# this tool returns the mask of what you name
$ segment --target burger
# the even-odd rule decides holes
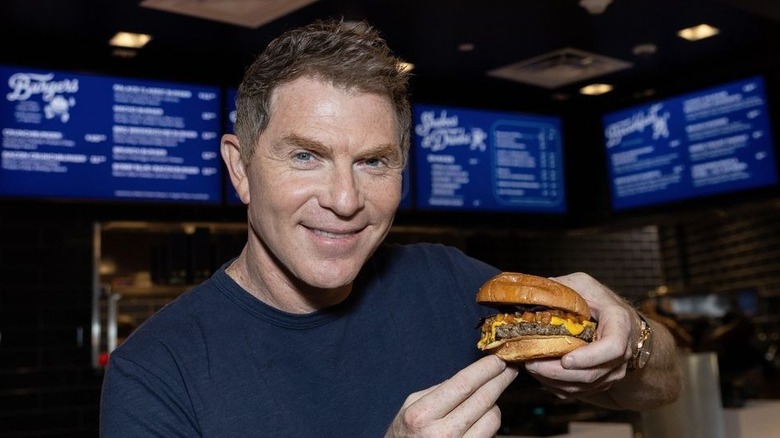
[[[544,277],[512,272],[502,272],[485,282],[478,292],[476,298],[478,303],[497,309],[500,313],[484,318],[481,323],[481,338],[477,345],[479,349],[494,354],[507,362],[520,362],[532,359],[559,357],[594,340],[596,324],[591,318],[589,305],[576,291],[558,282]]]

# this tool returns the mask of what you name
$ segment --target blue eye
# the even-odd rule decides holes
[[[294,158],[297,160],[304,161],[308,161],[312,159],[313,159],[313,155],[309,152],[299,152],[294,155]]]

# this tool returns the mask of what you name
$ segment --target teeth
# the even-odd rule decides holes
[[[329,232],[321,230],[313,230],[313,232],[317,235],[329,238],[335,238],[333,239],[346,237],[351,235],[354,233],[337,233]]]

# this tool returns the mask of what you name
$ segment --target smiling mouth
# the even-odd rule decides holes
[[[311,232],[317,236],[332,239],[341,239],[350,238],[358,234],[361,230],[335,231],[331,231],[320,229],[307,227]]]

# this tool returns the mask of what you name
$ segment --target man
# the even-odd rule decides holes
[[[403,246],[383,244],[401,197],[401,176],[409,150],[410,110],[406,92],[407,75],[396,67],[397,60],[372,28],[330,21],[291,31],[271,43],[250,67],[238,91],[236,135],[224,135],[221,149],[233,184],[248,209],[248,240],[241,254],[212,276],[149,319],[112,355],[105,379],[101,411],[102,436],[331,436],[348,437],[391,436],[493,436],[500,425],[500,413],[494,403],[520,370],[476,349],[478,319],[491,311],[474,303],[480,284],[499,271],[452,248],[427,244]],[[559,359],[530,362],[523,368],[560,397],[576,397],[607,407],[641,410],[674,400],[681,388],[671,336],[654,322],[653,351],[645,368],[627,373],[627,363],[634,355],[642,324],[639,315],[619,297],[583,273],[557,278],[586,297],[599,324],[598,340]]]

